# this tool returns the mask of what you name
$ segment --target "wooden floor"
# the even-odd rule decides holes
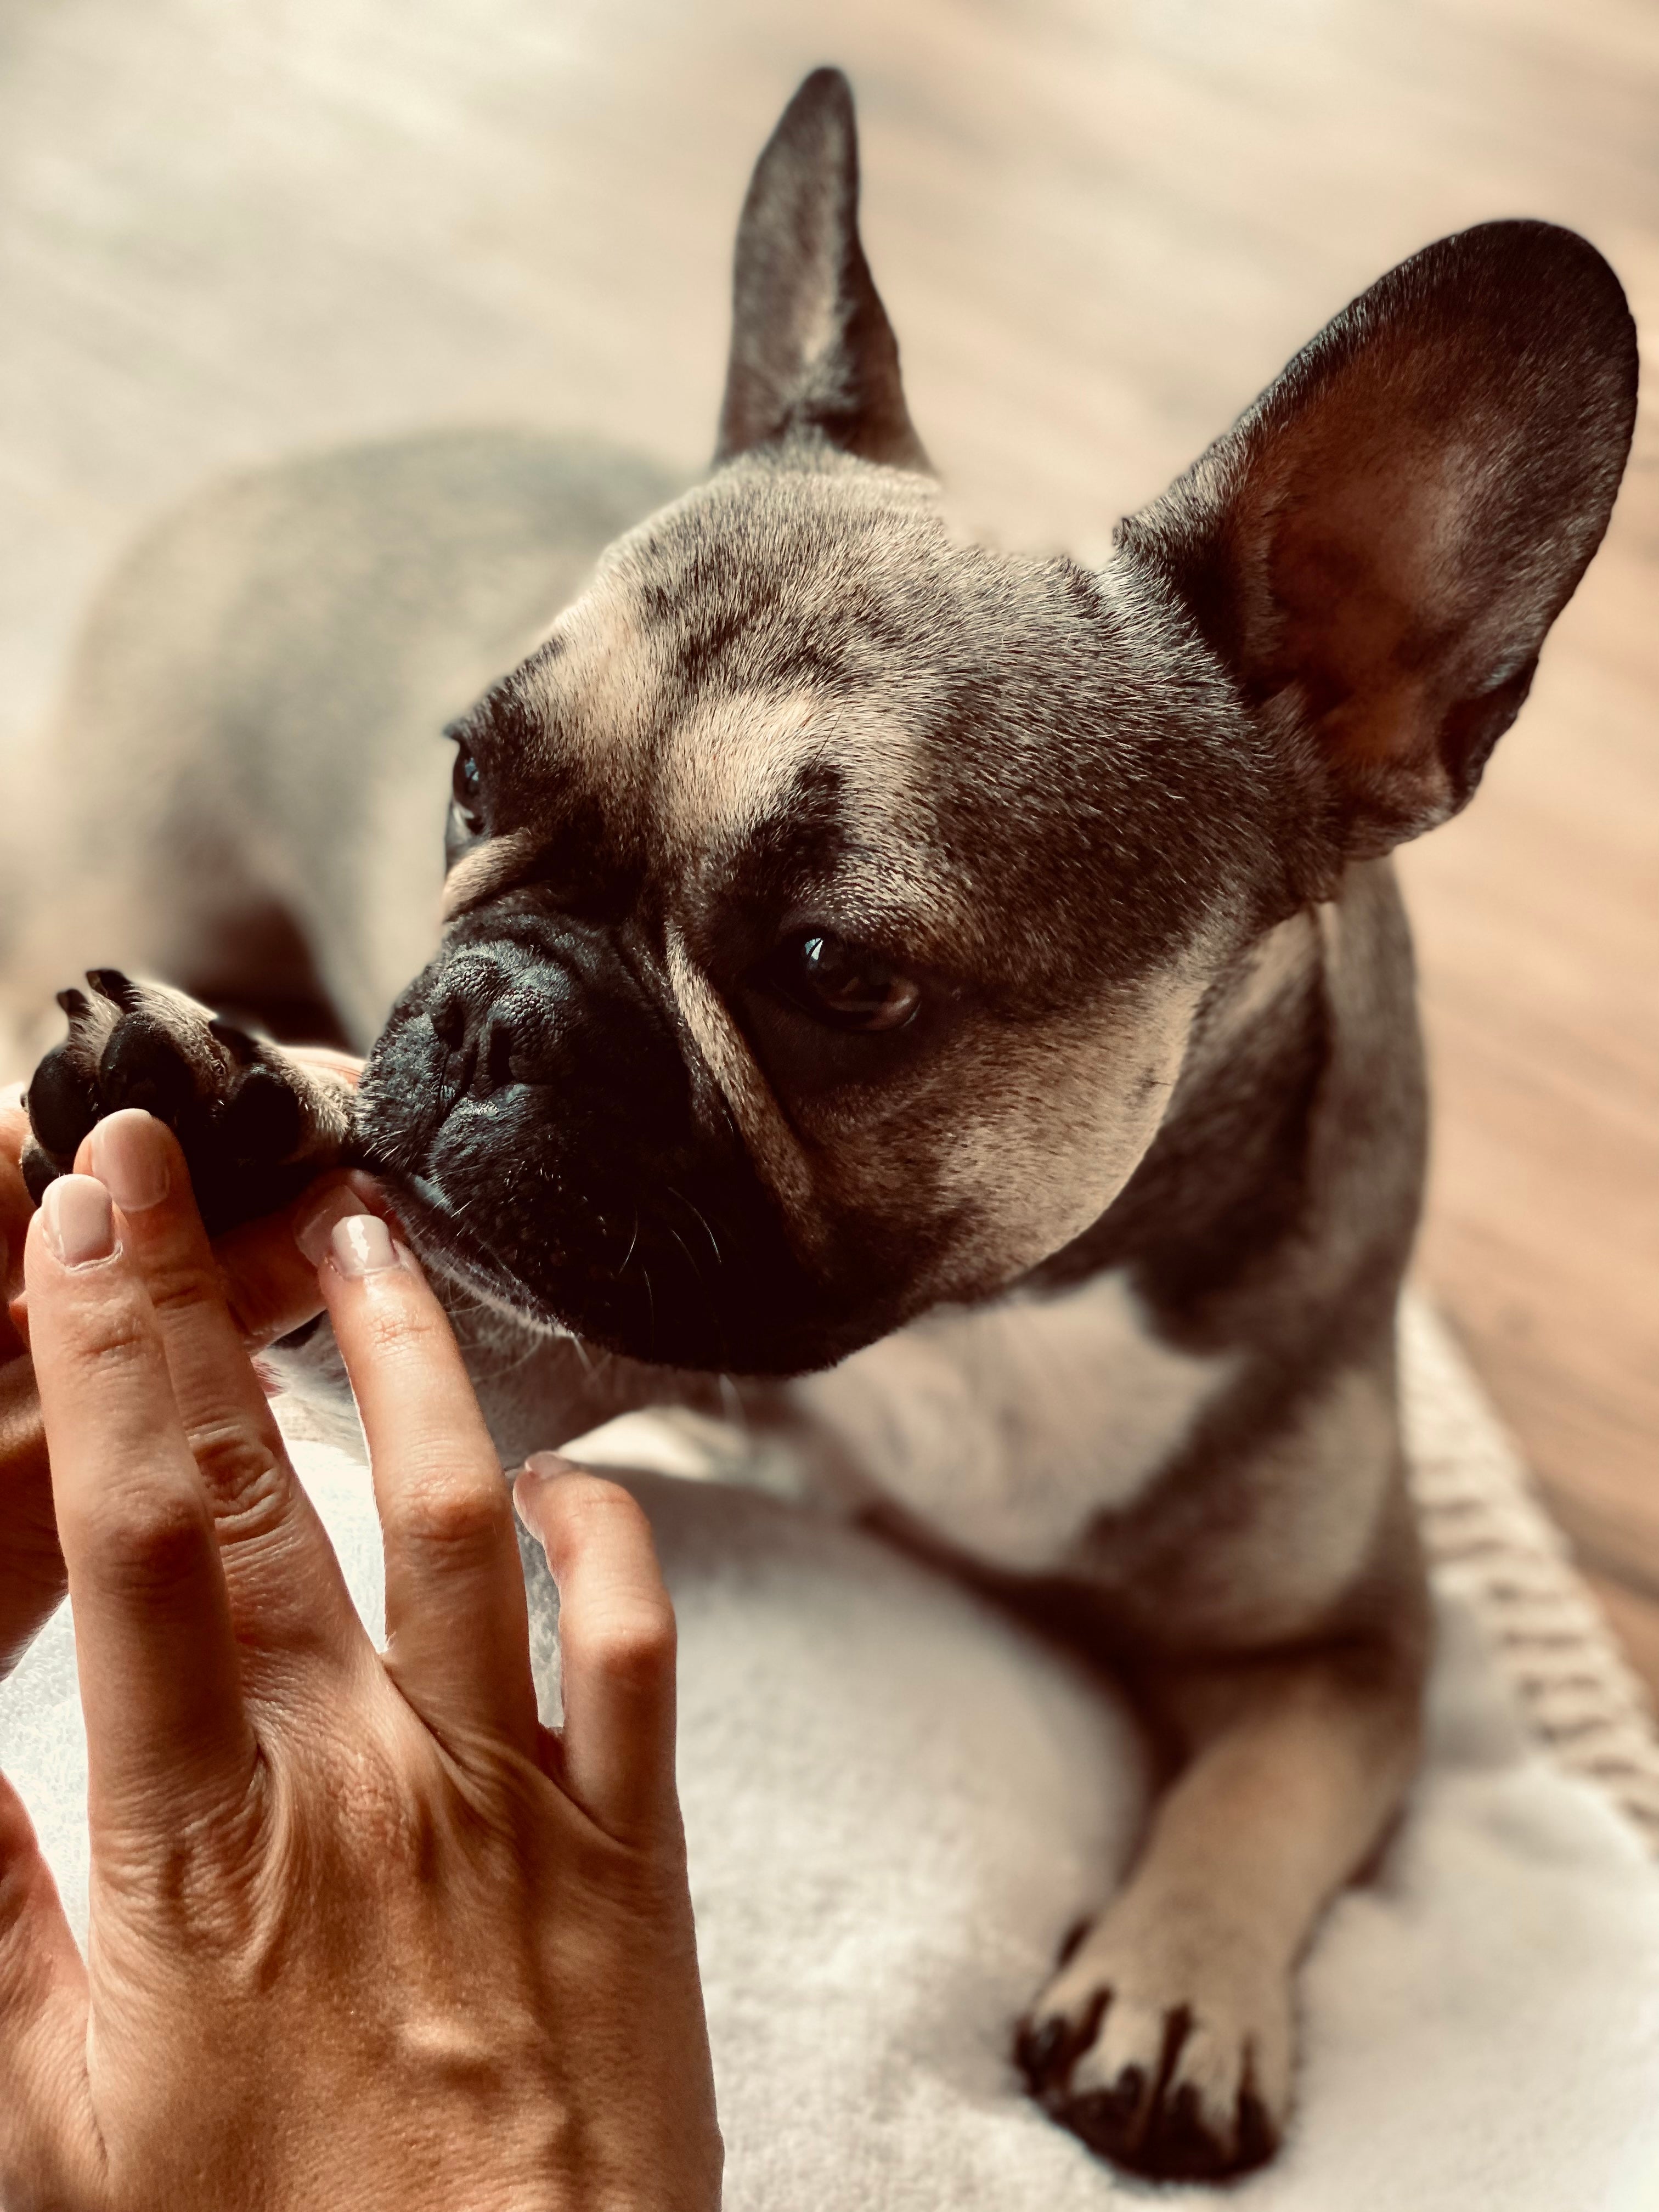
[[[708,450],[721,371],[730,233],[750,161],[799,76],[823,58],[853,71],[865,120],[866,244],[902,340],[915,422],[973,512],[1008,536],[1099,549],[1117,514],[1157,489],[1346,297],[1428,238],[1493,214],[1542,214],[1580,227],[1610,255],[1650,327],[1659,329],[1659,11],[1641,0],[1020,0],[670,1],[290,0],[281,9],[205,9],[189,0],[10,0],[0,33],[0,746],[23,747],[85,591],[143,514],[213,471],[317,442],[453,418],[583,423],[692,464]],[[1533,699],[1470,814],[1407,855],[1439,1097],[1435,1181],[1420,1267],[1524,1447],[1650,1684],[1659,1680],[1659,441],[1650,407],[1610,540],[1548,649]]]

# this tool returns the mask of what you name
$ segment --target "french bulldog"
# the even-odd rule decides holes
[[[36,1186],[64,1168],[98,1114],[140,1103],[174,1122],[216,1222],[259,1212],[337,1160],[372,1168],[452,1302],[504,1456],[643,1403],[701,1404],[782,1433],[858,1509],[1121,1672],[1167,1756],[1170,1778],[1129,1880],[1071,1943],[1012,2036],[1031,2094],[1095,2149],[1146,2174],[1224,2177],[1272,2154],[1292,2095],[1294,1970],[1325,1905],[1383,1837],[1414,1771],[1429,1631],[1396,1407],[1395,1306],[1421,1199],[1426,1111],[1409,940],[1389,854],[1468,802],[1607,524],[1632,429],[1638,357],[1620,284],[1583,239],[1540,222],[1492,222],[1426,247],[1346,307],[1162,498],[1122,523],[1104,568],[993,549],[954,524],[906,406],[896,341],[860,244],[854,114],[842,76],[806,80],[759,158],[738,227],[731,357],[712,474],[679,494],[637,459],[543,439],[433,437],[301,464],[211,494],[143,548],[91,621],[61,724],[96,891],[34,917],[56,959],[94,927],[167,985],[96,969],[29,1088]],[[330,1020],[368,1054],[358,1087],[208,1005]],[[426,732],[457,714],[438,948],[417,950],[439,811]],[[325,1378],[330,1349],[313,1332],[289,1363]]]

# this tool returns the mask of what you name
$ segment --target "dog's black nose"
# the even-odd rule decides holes
[[[577,987],[569,971],[555,963],[539,963],[532,972],[514,974],[491,959],[457,961],[426,1010],[442,1054],[441,1080],[451,1104],[463,1097],[486,1098],[514,1085],[545,1084],[556,1080],[569,1048]]]

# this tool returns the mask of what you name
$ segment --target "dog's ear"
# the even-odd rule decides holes
[[[1328,854],[1374,856],[1448,817],[1468,800],[1492,748],[1525,701],[1546,632],[1575,588],[1606,529],[1632,433],[1637,378],[1635,334],[1620,284],[1601,255],[1572,232],[1537,222],[1490,222],[1432,245],[1387,275],[1335,319],[1169,494],[1120,527],[1119,544],[1163,570],[1265,726],[1299,752],[1322,796]]]
[[[859,175],[856,126],[850,87],[840,70],[821,68],[801,84],[757,161],[740,219],[734,262],[732,337],[716,454],[718,463],[798,431],[817,432],[842,450],[889,465],[926,469],[927,459],[908,418],[900,378],[897,343],[866,262],[857,226]]]

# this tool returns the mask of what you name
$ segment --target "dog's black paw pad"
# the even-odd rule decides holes
[[[191,1071],[173,1040],[158,1026],[140,1018],[131,1018],[118,1024],[100,1065],[99,1086],[104,1114],[127,1109],[141,1109],[176,1127],[198,1105],[198,1086]]]
[[[72,1160],[81,1141],[89,1131],[101,1111],[94,1082],[85,1070],[72,1040],[46,1054],[34,1070],[24,1102],[37,1143],[53,1158],[66,1163]]]
[[[254,1066],[243,1075],[224,1109],[219,1125],[220,1143],[229,1159],[239,1164],[283,1162],[297,1150],[304,1135],[301,1103],[293,1086],[266,1067]]]
[[[24,1141],[20,1161],[20,1169],[25,1186],[33,1202],[38,1206],[49,1186],[64,1171],[32,1135]]]

